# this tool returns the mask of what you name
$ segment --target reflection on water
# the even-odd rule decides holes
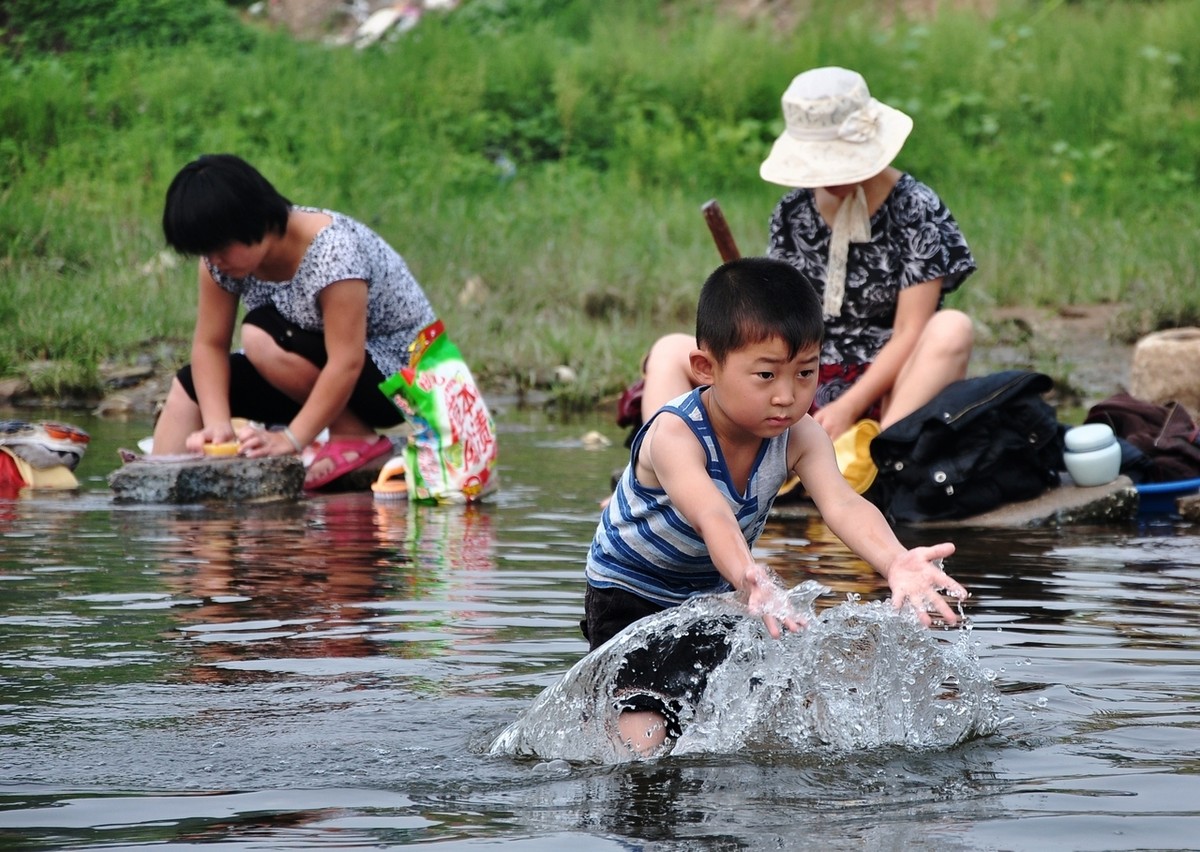
[[[357,667],[346,658],[428,656],[429,642],[444,624],[444,606],[430,616],[422,603],[432,598],[449,598],[462,606],[468,618],[476,614],[472,602],[486,597],[480,582],[494,567],[492,517],[477,507],[413,507],[375,502],[368,493],[331,495],[304,506],[294,504],[216,517],[210,512],[166,520],[159,541],[159,576],[174,601],[187,604],[177,612],[177,628],[195,645],[197,678],[226,678],[229,671],[373,671],[375,661]]]
[[[375,501],[370,494],[332,495],[279,505],[184,507],[114,505],[105,487],[116,449],[147,433],[148,425],[82,421],[94,441],[78,472],[84,491],[0,503],[0,844],[30,849],[119,847],[372,848],[435,842],[444,850],[500,844],[517,849],[734,849],[821,848],[1194,848],[1200,753],[1194,742],[1200,701],[1200,537],[1184,526],[1036,531],[956,530],[957,553],[947,567],[972,590],[970,634],[940,633],[945,641],[964,641],[998,692],[999,730],[955,746],[913,749],[890,745],[833,754],[751,748],[609,767],[488,755],[489,743],[581,658],[582,564],[612,470],[623,462],[619,434],[610,450],[587,452],[578,439],[590,429],[610,430],[605,417],[563,425],[536,414],[500,413],[503,492],[479,507],[420,507]],[[827,612],[853,596],[880,601],[887,588],[814,519],[773,519],[758,551],[790,584],[813,578],[834,591],[817,604]],[[903,530],[908,544],[929,544],[947,536],[937,531]]]

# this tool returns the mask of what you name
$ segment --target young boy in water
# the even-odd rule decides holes
[[[631,459],[604,511],[587,558],[584,633],[593,651],[636,620],[700,595],[737,590],[753,614],[761,616],[772,638],[803,626],[787,607],[785,592],[767,567],[755,562],[752,552],[779,489],[792,474],[798,477],[832,532],[887,580],[895,608],[910,606],[925,625],[931,624],[930,608],[952,625],[958,618],[940,591],[962,599],[968,592],[941,569],[941,560],[955,552],[950,542],[906,550],[876,507],[855,492],[840,473],[829,435],[807,414],[816,389],[824,320],[814,287],[790,263],[765,258],[744,258],[720,266],[703,285],[697,309],[697,348],[690,353],[691,366],[703,385],[669,402],[646,422],[632,443]],[[623,669],[618,724],[620,738],[639,754],[652,754],[680,730],[674,711],[683,698],[678,683],[696,684],[695,665],[720,662],[722,645],[711,636],[698,636],[677,659],[691,674],[680,678],[670,654],[651,653]]]

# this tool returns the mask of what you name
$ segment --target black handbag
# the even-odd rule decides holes
[[[1059,482],[1063,450],[1062,435],[1054,409],[1042,396],[1054,386],[1050,377],[1042,373],[1012,370],[954,382],[924,406],[886,429],[871,442],[871,454],[879,470],[875,482],[865,496],[877,505],[892,523],[967,518],[1011,502],[1032,499]]]

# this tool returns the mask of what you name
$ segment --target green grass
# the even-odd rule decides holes
[[[816,0],[794,33],[720,14],[709,1],[470,0],[448,17],[428,16],[402,40],[361,51],[300,42],[234,20],[226,7],[190,3],[186,27],[131,28],[129,6],[168,16],[157,0],[123,0],[114,19],[90,20],[82,33],[45,20],[21,30],[17,12],[43,7],[23,1],[12,8],[0,63],[0,376],[26,375],[60,394],[96,383],[99,363],[155,352],[185,353],[194,314],[194,261],[165,262],[159,220],[164,189],[177,168],[201,152],[233,151],[252,161],[293,201],[341,209],[375,227],[405,255],[486,388],[552,387],[555,366],[571,365],[580,384],[558,392],[564,403],[582,404],[623,387],[657,334],[690,327],[698,284],[719,261],[698,208],[718,196],[744,254],[763,251],[770,209],[782,191],[758,179],[758,165],[781,126],[778,98],[793,74],[816,64],[841,64],[863,71],[878,97],[913,114],[917,127],[896,164],[933,186],[953,210],[981,265],[952,303],[982,317],[994,306],[1116,302],[1127,306],[1124,334],[1200,321],[1195,252],[1200,174],[1200,4],[1191,1],[1002,3],[993,17],[947,11],[932,20],[883,20],[880,3]]]

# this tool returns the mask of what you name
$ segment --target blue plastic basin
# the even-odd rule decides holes
[[[1200,490],[1200,478],[1168,482],[1140,484],[1135,486],[1138,494],[1138,516],[1169,515],[1177,513],[1176,500],[1180,497],[1195,493]]]

